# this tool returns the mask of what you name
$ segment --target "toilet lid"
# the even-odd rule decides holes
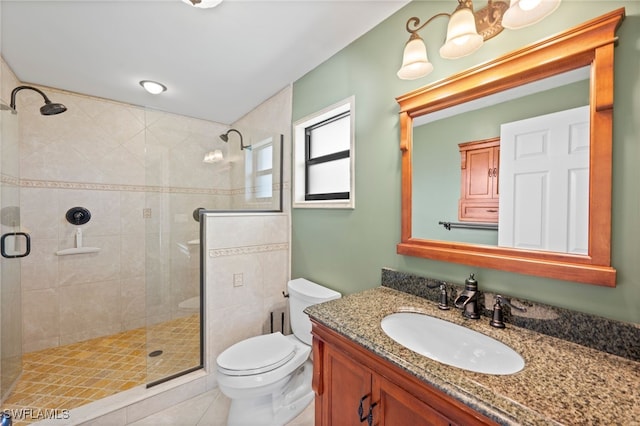
[[[229,375],[249,375],[267,372],[279,367],[289,361],[295,354],[295,347],[293,343],[279,332],[275,333],[253,337],[237,343],[231,346],[218,356],[217,361],[218,369],[222,372]]]

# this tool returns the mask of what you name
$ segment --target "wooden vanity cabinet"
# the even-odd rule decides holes
[[[407,373],[400,368],[376,355],[339,334],[312,320],[313,346],[313,388],[316,394],[315,407],[315,426],[369,425],[390,426],[490,425],[497,425],[476,411]]]
[[[498,223],[499,187],[498,183],[499,169],[500,137],[458,144],[461,157],[461,196],[459,202],[459,221],[487,222]]]

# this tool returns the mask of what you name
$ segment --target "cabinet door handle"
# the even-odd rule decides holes
[[[497,177],[497,168],[493,168],[493,177]]]
[[[372,426],[373,422],[373,409],[377,404],[378,403],[374,403],[370,405],[368,414],[367,419],[368,426]]]
[[[368,413],[365,417],[364,413],[363,402],[370,397],[370,394],[367,394],[361,397],[358,409],[358,413],[359,419],[361,423],[367,421],[368,426],[372,426],[373,422],[373,409],[378,403],[372,403],[369,407]]]
[[[358,413],[359,419],[361,423],[368,419],[367,417],[363,417],[364,411],[363,406],[363,402],[371,395],[367,394],[362,397],[361,397],[358,409]]]

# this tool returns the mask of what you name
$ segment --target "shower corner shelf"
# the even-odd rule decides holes
[[[101,249],[97,247],[81,247],[79,248],[71,248],[57,251],[55,254],[59,256],[71,255],[89,253],[94,253],[100,251]]]

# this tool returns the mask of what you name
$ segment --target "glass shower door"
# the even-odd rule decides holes
[[[146,319],[147,384],[151,386],[203,367],[201,342],[200,259],[199,223],[193,215],[194,210],[201,206],[210,191],[200,184],[200,172],[207,169],[202,165],[202,158],[214,133],[209,123],[187,117],[147,110],[145,114],[145,163],[146,176],[145,209],[146,255],[145,259],[146,283]]]
[[[21,233],[20,222],[19,153],[18,124],[18,117],[9,110],[2,108],[0,112],[0,174],[1,178],[0,197],[0,218],[2,258],[0,257],[0,398],[3,402],[12,390],[20,375],[22,368],[22,308],[20,258],[28,253],[28,235]]]

